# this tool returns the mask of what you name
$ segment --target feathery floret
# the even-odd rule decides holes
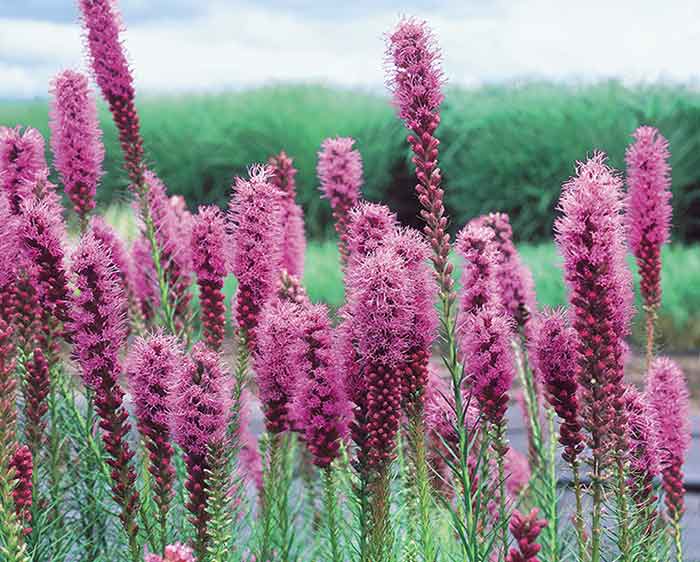
[[[500,255],[495,242],[495,236],[491,229],[469,224],[458,233],[456,247],[458,252],[464,261],[461,282],[460,299],[460,322],[464,323],[470,315],[474,314],[489,304],[497,307],[502,304],[497,277],[499,267]]]
[[[51,146],[54,156],[54,165],[60,174],[65,190],[73,205],[75,211],[83,221],[95,205],[95,197],[97,185],[102,175],[102,165],[104,154],[95,101],[90,90],[87,79],[83,74],[70,70],[64,70],[52,82],[52,99],[50,112]]]
[[[346,261],[349,269],[356,268],[370,253],[383,245],[387,237],[397,226],[397,217],[386,205],[366,202],[361,202],[349,211],[345,243],[348,255]]]
[[[654,411],[644,396],[635,387],[628,387],[625,394],[625,403],[628,419],[628,433],[630,444],[629,454],[630,466],[630,477],[627,483],[633,497],[640,508],[649,507],[654,498],[653,491],[653,481],[661,469],[661,455],[659,437],[659,424]]]
[[[671,184],[668,143],[655,127],[643,126],[636,130],[633,135],[635,142],[628,147],[626,153],[628,193],[629,198],[627,216],[629,239],[632,252],[636,257],[641,276],[641,293],[646,305],[653,308],[658,307],[661,300],[661,258],[660,253],[662,245],[668,241],[672,210],[670,205],[671,193],[670,188]]]

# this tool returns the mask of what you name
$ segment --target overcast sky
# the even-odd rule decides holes
[[[525,79],[540,79],[589,81],[615,77],[630,82],[674,81],[700,83],[700,0],[347,0],[341,1],[297,0],[119,0],[127,30],[124,37],[140,90],[154,92],[218,90],[281,81],[309,81],[380,89],[383,82],[383,34],[394,25],[402,14],[415,15],[429,20],[444,51],[445,71],[450,83],[468,85]],[[46,95],[49,79],[62,68],[85,68],[75,0],[0,0],[0,97],[29,97]]]

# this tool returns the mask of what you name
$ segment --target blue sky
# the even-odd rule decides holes
[[[352,0],[343,2],[312,0],[119,0],[127,30],[124,36],[140,90],[152,92],[210,91],[283,81],[311,81],[380,90],[383,82],[383,33],[392,27],[401,15],[408,14],[429,19],[443,49],[446,75],[452,83],[470,86],[486,83],[530,79],[588,81],[615,78],[630,82],[674,81],[696,83],[700,72],[700,3],[696,0],[501,0]],[[81,34],[74,0],[0,0],[0,97],[29,97],[46,95],[50,78],[63,68],[84,68]]]

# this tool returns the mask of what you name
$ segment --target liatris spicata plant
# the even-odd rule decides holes
[[[270,181],[283,195],[283,233],[282,266],[291,276],[299,277],[303,276],[306,245],[304,227],[303,210],[296,202],[296,185],[295,178],[297,171],[292,161],[283,150],[280,154],[269,158],[268,163],[272,170]]]
[[[22,132],[20,126],[14,128],[0,127],[0,185],[4,194],[7,198],[12,214],[17,215],[21,213],[22,202],[33,194],[36,183],[44,177],[46,172],[46,164],[44,154],[44,139],[38,130],[28,127]]]
[[[363,175],[362,160],[359,151],[353,148],[355,140],[349,137],[338,137],[325,139],[318,154],[317,172],[321,185],[322,196],[329,200],[333,213],[336,231],[339,237],[339,248],[342,264],[346,263],[348,255],[347,241],[348,213],[362,197],[360,191],[363,181]]]
[[[72,270],[77,291],[72,298],[68,327],[73,344],[73,353],[81,369],[83,381],[95,394],[95,406],[99,417],[104,445],[111,471],[113,498],[120,508],[120,520],[128,537],[131,559],[137,561],[141,557],[137,520],[139,504],[139,495],[136,485],[136,474],[132,464],[133,453],[127,439],[130,428],[128,416],[123,404],[123,393],[118,381],[121,370],[118,355],[126,340],[125,311],[127,301],[108,252],[95,238],[91,232],[86,232],[73,255]]]
[[[661,455],[663,482],[667,512],[674,529],[678,561],[682,560],[680,529],[680,521],[684,512],[684,496],[683,473],[682,469],[691,440],[689,421],[689,394],[687,384],[681,370],[676,363],[664,356],[653,361],[648,372],[646,386],[646,399],[656,417]]]
[[[119,36],[122,26],[116,4],[111,0],[79,0],[78,4],[82,14],[82,19],[86,32],[86,39],[92,71],[104,98],[108,104],[119,133],[119,138],[125,161],[125,166],[136,192],[143,192],[143,143],[140,133],[139,119],[134,102],[135,93],[131,71]]]
[[[145,171],[144,180],[149,189],[147,197],[150,215],[155,229],[154,237],[159,250],[158,259],[154,255],[152,259],[156,272],[156,278],[160,284],[162,278],[166,284],[166,288],[160,286],[161,304],[163,296],[167,294],[167,299],[171,306],[163,311],[172,315],[165,319],[166,325],[171,333],[179,333],[186,328],[189,321],[189,308],[191,297],[190,291],[192,267],[189,241],[191,237],[182,231],[183,225],[183,218],[173,205],[167,194],[167,189],[161,180],[151,171]],[[162,275],[157,271],[162,267]]]
[[[225,326],[225,315],[224,296],[222,291],[224,278],[226,274],[226,266],[224,254],[225,236],[225,217],[217,207],[200,207],[192,225],[191,246],[193,268],[196,274],[200,293],[200,308],[204,339],[211,348],[218,351],[223,341]]]
[[[473,220],[471,224],[492,230],[494,235],[493,241],[498,252],[499,263],[497,275],[498,289],[502,303],[521,329],[525,327],[530,317],[536,310],[536,302],[532,274],[522,262],[512,240],[512,230],[509,217],[504,213],[491,213]]]
[[[168,513],[173,495],[173,484],[175,473],[172,461],[174,452],[173,448],[169,441],[170,433],[170,411],[168,401],[168,394],[173,383],[175,375],[183,359],[183,350],[178,340],[160,331],[146,338],[139,338],[132,344],[127,361],[126,372],[134,402],[139,431],[143,435],[148,453],[148,470],[152,477],[153,496],[158,509],[161,545],[162,550],[167,547],[167,535]]]
[[[101,176],[104,153],[95,102],[89,87],[87,78],[83,74],[70,70],[65,70],[57,75],[52,84],[52,98],[50,114],[51,145],[54,156],[54,165],[58,171],[64,186],[65,191],[73,204],[76,214],[80,217],[82,231],[87,227],[87,215],[94,209],[96,189]]]
[[[634,143],[627,148],[626,153],[628,195],[629,199],[627,213],[629,243],[633,254],[636,258],[641,278],[640,289],[647,317],[647,365],[650,364],[653,354],[655,320],[661,300],[661,247],[668,241],[672,211],[670,203],[671,195],[671,184],[668,143],[655,127],[641,126],[633,133]]]
[[[629,549],[625,505],[624,453],[627,448],[625,432],[627,424],[624,410],[623,355],[625,348],[623,337],[628,334],[632,305],[631,276],[625,262],[625,236],[622,213],[623,203],[620,178],[605,162],[605,155],[597,153],[585,163],[578,163],[576,176],[564,184],[558,208],[564,214],[555,223],[556,240],[564,259],[565,279],[568,287],[571,323],[577,335],[576,352],[578,359],[574,365],[582,399],[581,415],[593,458],[592,472],[593,508],[591,527],[591,562],[600,561],[603,488],[608,470],[614,462],[617,470],[617,497],[621,521],[620,546],[624,553]]]
[[[517,548],[511,548],[510,552],[506,558],[506,562],[538,562],[537,554],[539,553],[541,547],[536,541],[541,531],[547,524],[546,520],[538,519],[538,513],[537,509],[532,509],[528,515],[524,515],[516,509],[511,516],[510,527],[511,532],[517,543]]]
[[[388,236],[394,231],[397,225],[396,215],[385,205],[366,202],[361,202],[351,209],[346,217],[344,245],[346,253],[344,260],[349,269],[355,268],[373,251],[384,245]]]
[[[130,250],[129,269],[129,276],[132,282],[134,296],[138,304],[139,311],[144,320],[148,324],[154,320],[160,300],[157,284],[156,273],[152,258],[150,243],[144,236],[140,236],[133,243]]]
[[[197,562],[194,556],[193,550],[189,547],[180,543],[175,543],[167,546],[165,549],[162,557],[154,554],[148,554],[143,562]]]
[[[228,218],[230,229],[230,237],[227,257],[230,271],[235,275],[239,283],[235,299],[235,320],[250,350],[255,350],[255,331],[262,308],[274,294],[281,265],[282,217],[282,194],[270,182],[270,168],[255,165],[249,172],[249,179],[236,178],[233,194],[229,206]]]
[[[168,396],[172,428],[175,441],[184,451],[188,476],[186,487],[189,493],[189,500],[186,506],[191,514],[190,520],[195,529],[194,552],[198,559],[203,560],[207,552],[208,534],[207,527],[210,517],[207,509],[210,496],[215,491],[210,488],[208,473],[219,459],[212,458],[214,452],[224,445],[231,406],[231,396],[230,379],[218,354],[208,348],[203,342],[198,342],[180,365],[174,377],[174,381]]]
[[[12,493],[15,509],[17,516],[24,526],[23,532],[26,536],[32,532],[32,526],[33,472],[34,468],[32,454],[30,449],[26,444],[16,449],[9,463],[9,468],[14,471],[14,478],[15,480],[14,489]]]
[[[458,233],[456,246],[457,250],[464,261],[461,282],[462,286],[459,297],[459,318],[462,325],[470,317],[489,304],[500,306],[502,302],[497,279],[498,267],[500,256],[495,243],[493,230],[472,225],[468,225]],[[461,325],[457,331],[462,332]]]
[[[407,19],[401,21],[395,30],[388,36],[387,55],[389,70],[388,84],[399,116],[411,132],[407,139],[414,153],[413,162],[416,167],[416,191],[422,208],[421,216],[426,223],[424,232],[433,250],[433,260],[441,291],[446,299],[452,290],[451,265],[448,259],[450,244],[447,229],[447,218],[444,214],[443,193],[441,186],[441,172],[437,164],[439,140],[434,136],[440,121],[440,106],[444,98],[441,89],[444,81],[441,68],[440,53],[432,33],[425,22]]]
[[[403,394],[403,369],[410,343],[411,322],[414,317],[412,288],[403,258],[390,248],[381,248],[371,254],[348,276],[349,314],[362,377],[363,391],[356,394],[355,416],[351,426],[352,436],[357,446],[356,468],[361,478],[359,493],[362,511],[360,552],[362,560],[384,560],[390,548],[389,493],[389,468],[394,458]]]
[[[30,268],[40,298],[45,307],[59,323],[67,320],[66,311],[68,292],[66,272],[64,266],[64,248],[65,230],[60,211],[52,201],[32,199],[23,205],[18,232],[21,250]]]
[[[26,440],[35,459],[39,459],[39,451],[46,438],[46,423],[45,416],[48,411],[47,399],[50,387],[49,365],[41,349],[37,347],[33,352],[32,357],[26,366],[26,371],[24,383],[22,387],[25,405],[25,430]]]

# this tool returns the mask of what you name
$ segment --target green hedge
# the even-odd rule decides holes
[[[456,226],[482,212],[501,209],[511,213],[516,235],[523,240],[549,239],[560,184],[572,174],[575,160],[583,158],[597,147],[609,153],[613,164],[620,167],[630,134],[640,123],[656,125],[670,139],[674,174],[674,237],[685,242],[700,238],[700,95],[683,88],[658,87],[628,89],[616,83],[580,88],[538,84],[521,87],[498,87],[469,91],[451,88],[447,93],[440,133],[448,210]],[[348,135],[356,138],[364,160],[367,198],[388,202],[406,222],[414,221],[417,211],[405,132],[386,99],[379,95],[314,86],[291,85],[217,95],[142,98],[139,103],[148,160],[174,193],[184,194],[190,205],[227,202],[233,175],[245,173],[246,166],[284,148],[294,158],[299,169],[299,197],[306,211],[309,235],[318,239],[330,231],[330,215],[327,203],[319,198],[315,169],[317,149],[325,136]],[[115,129],[102,107],[107,154],[106,175],[98,196],[102,204],[127,200],[126,180],[120,169]],[[46,100],[32,102],[0,103],[0,125],[27,124],[48,132]]]

